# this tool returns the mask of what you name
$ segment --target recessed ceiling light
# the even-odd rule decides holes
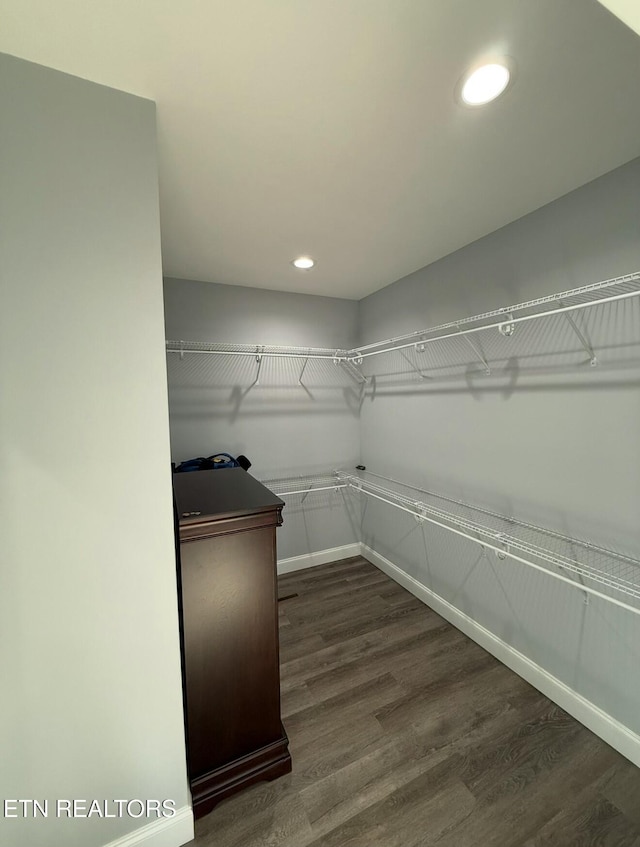
[[[477,106],[484,105],[495,99],[505,91],[511,78],[511,71],[506,60],[500,60],[477,67],[463,77],[460,92],[460,96],[463,103],[469,106]]]
[[[314,267],[315,262],[312,258],[305,256],[296,258],[292,262],[293,266],[297,268],[297,269],[308,270]]]

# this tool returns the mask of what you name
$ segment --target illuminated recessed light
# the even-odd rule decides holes
[[[313,259],[309,257],[304,256],[296,258],[292,262],[293,266],[297,268],[297,269],[308,270],[314,267],[315,263]]]
[[[485,105],[495,99],[505,91],[511,78],[511,71],[505,61],[487,63],[474,69],[463,78],[460,91],[460,97],[464,104],[471,106]]]

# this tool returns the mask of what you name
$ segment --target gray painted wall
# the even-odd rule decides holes
[[[150,822],[146,819],[55,818],[56,799],[173,799],[178,809],[188,804],[182,710],[162,304],[154,103],[0,54],[2,291],[0,313],[1,545],[0,638],[2,662],[0,793],[4,799],[30,798],[51,803],[49,818],[0,819],[0,842],[17,847],[98,847]]]
[[[432,380],[390,375],[398,363],[378,361],[375,391],[368,390],[361,412],[361,452],[363,462],[372,470],[639,556],[638,518],[640,502],[640,387],[639,350],[640,305],[637,299],[609,307],[591,327],[601,363],[594,369],[577,343],[574,356],[543,356],[541,351],[559,349],[572,334],[562,318],[513,336],[519,354],[505,359],[493,377],[480,376],[468,350],[469,369],[456,379],[443,375],[442,364],[433,350],[421,360]],[[478,559],[479,547],[436,528],[422,530],[412,518],[381,504],[369,503],[362,526],[366,543],[636,732],[640,732],[640,678],[637,672],[640,618],[595,599],[585,606],[581,593],[514,563]],[[360,304],[361,340],[363,344],[640,269],[640,163],[638,159],[543,208],[364,299]]]
[[[4,675],[12,682],[1,702],[5,735],[0,776],[3,798],[171,797],[179,808],[187,803],[171,516],[153,104],[18,60],[1,55],[3,298],[0,320],[3,536],[1,612]],[[640,449],[637,433],[640,376],[612,346],[635,303],[615,311],[602,331],[602,364],[511,361],[494,378],[439,379],[420,388],[408,381],[383,377],[361,405],[356,388],[329,365],[308,370],[302,389],[290,364],[266,367],[260,386],[246,392],[254,377],[252,365],[170,358],[173,459],[221,450],[247,453],[261,478],[355,464],[361,454],[371,468],[639,555]],[[366,299],[360,303],[175,280],[166,280],[167,338],[340,347],[356,342],[359,318],[361,343],[640,268],[640,161],[636,161]],[[638,619],[594,600],[586,607],[579,593],[519,567],[477,560],[477,550],[374,504],[367,508],[363,526],[365,541],[635,731],[639,731]],[[327,495],[305,505],[289,504],[279,555],[285,557],[354,541],[355,529],[338,501]],[[3,820],[3,838],[16,846],[99,845],[137,827],[134,819],[108,820]]]
[[[172,455],[174,461],[220,452],[247,455],[253,464],[250,472],[260,479],[319,473],[341,466],[353,467],[359,458],[359,389],[332,361],[308,363],[303,376],[304,388],[298,383],[303,361],[264,359],[259,384],[251,389],[258,369],[254,358],[189,355],[168,355],[168,370]],[[174,340],[337,348],[354,345],[357,337],[358,303],[354,301],[166,278],[165,289],[166,338]],[[278,532],[278,555],[280,559],[353,543],[357,533],[340,495],[327,492],[303,500],[298,497],[287,498],[283,527]]]
[[[371,360],[364,365],[377,379],[362,399],[350,384],[336,390],[334,373],[316,372],[311,397],[297,386],[297,365],[271,367],[261,388],[244,393],[255,377],[255,364],[169,357],[169,375],[173,454],[175,460],[223,449],[248,453],[260,478],[354,465],[359,454],[369,469],[640,557],[637,517],[640,498],[640,440],[636,437],[640,405],[639,345],[640,305],[635,299],[580,318],[595,346],[600,364],[594,369],[563,317],[519,328],[507,356],[502,339],[482,341],[503,357],[489,378],[463,345],[455,353],[463,367],[453,377],[434,349],[417,362],[431,378],[422,382],[397,356]],[[343,347],[353,343],[357,316],[362,344],[640,269],[640,158],[436,263],[356,303],[176,280],[165,280],[167,338]],[[551,673],[631,728],[640,731],[640,684],[635,685],[639,620],[594,598],[586,606],[581,593],[518,565],[478,558],[478,547],[438,530],[421,529],[411,517],[370,501],[360,530],[364,541]],[[304,510],[292,502],[281,538],[281,558],[354,541],[358,508],[349,500],[348,525],[340,522],[341,502],[331,495],[308,501]]]

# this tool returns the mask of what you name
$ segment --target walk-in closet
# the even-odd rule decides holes
[[[24,847],[640,847],[640,6],[625,0],[260,0],[167,2],[0,0],[0,276],[0,501],[0,615],[4,690],[0,700],[0,845]]]
[[[201,844],[214,844],[217,819],[223,843],[235,844],[273,830],[266,809],[286,808],[282,820],[292,844],[384,843],[393,834],[411,843],[426,815],[443,802],[452,814],[433,827],[435,844],[518,843],[529,826],[532,843],[578,843],[579,831],[612,844],[632,843],[638,783],[636,645],[640,623],[640,564],[636,523],[639,473],[637,436],[640,315],[638,212],[640,160],[635,160],[427,267],[357,302],[277,292],[252,291],[260,305],[255,341],[242,334],[246,290],[166,278],[167,361],[174,461],[210,452],[212,429],[230,452],[251,454],[252,473],[285,502],[278,541],[283,722],[289,733],[294,776],[279,790],[264,782],[203,818]],[[530,797],[530,810],[520,823],[511,818],[525,797],[512,784],[521,782]],[[429,782],[427,745],[447,788]],[[483,785],[465,795],[453,773]]]

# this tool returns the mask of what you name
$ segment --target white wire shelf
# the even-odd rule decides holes
[[[386,353],[411,349],[423,354],[429,345],[463,337],[479,361],[490,371],[489,362],[473,337],[492,329],[505,339],[517,333],[519,324],[562,315],[584,350],[589,354],[592,364],[597,364],[597,356],[585,330],[575,322],[573,314],[583,310],[640,296],[640,270],[626,275],[609,279],[540,298],[500,308],[495,310],[361,346],[348,352],[348,359],[359,366],[368,358]]]
[[[380,501],[414,516],[420,522],[426,522],[451,532],[494,552],[499,559],[511,559],[543,572],[584,592],[595,596],[640,615],[640,561],[626,555],[580,540],[453,499],[368,472],[355,474],[339,471],[336,477],[348,486],[350,491]]]
[[[304,501],[308,495],[324,491],[345,489],[349,492],[375,499],[411,515],[418,521],[431,524],[453,533],[495,553],[499,560],[512,559],[570,585],[588,594],[596,596],[636,614],[640,614],[640,561],[624,554],[529,523],[370,472],[334,471],[322,474],[263,480],[264,484],[280,497],[301,495]]]
[[[262,480],[260,481],[275,494],[281,497],[300,495],[305,499],[307,495],[324,491],[337,491],[348,487],[348,483],[338,478],[337,472],[329,472],[329,473]]]
[[[366,383],[366,379],[355,365],[350,361],[347,350],[342,349],[265,345],[233,344],[213,342],[188,342],[180,340],[167,340],[166,345],[167,354],[178,354],[182,360],[187,355],[216,355],[226,357],[240,357],[245,360],[254,360],[255,366],[254,379],[248,390],[259,385],[264,376],[263,366],[265,361],[296,360],[300,363],[295,376],[291,375],[293,382],[305,387],[309,372],[307,368],[310,362],[321,363],[330,368],[332,363],[352,382],[362,385]]]
[[[637,363],[640,344],[640,301],[635,299],[636,310],[622,310],[624,301],[640,297],[640,270],[628,274],[405,334],[351,349],[343,349],[170,340],[166,342],[167,353],[180,356],[203,355],[242,358],[254,362],[252,389],[265,379],[264,361],[293,360],[284,378],[303,387],[310,376],[311,363],[339,366],[342,377],[364,388],[375,374],[425,381],[473,374],[512,373],[524,368],[544,371],[550,367],[576,367],[588,362],[594,367],[602,359],[625,365]],[[386,366],[371,370],[372,359],[387,353]]]
[[[212,342],[199,342],[176,340],[167,340],[166,345],[167,352],[181,355],[190,354],[215,354],[227,356],[239,356],[275,358],[327,359],[339,362],[348,359],[348,351],[341,349],[249,344],[236,344]]]

